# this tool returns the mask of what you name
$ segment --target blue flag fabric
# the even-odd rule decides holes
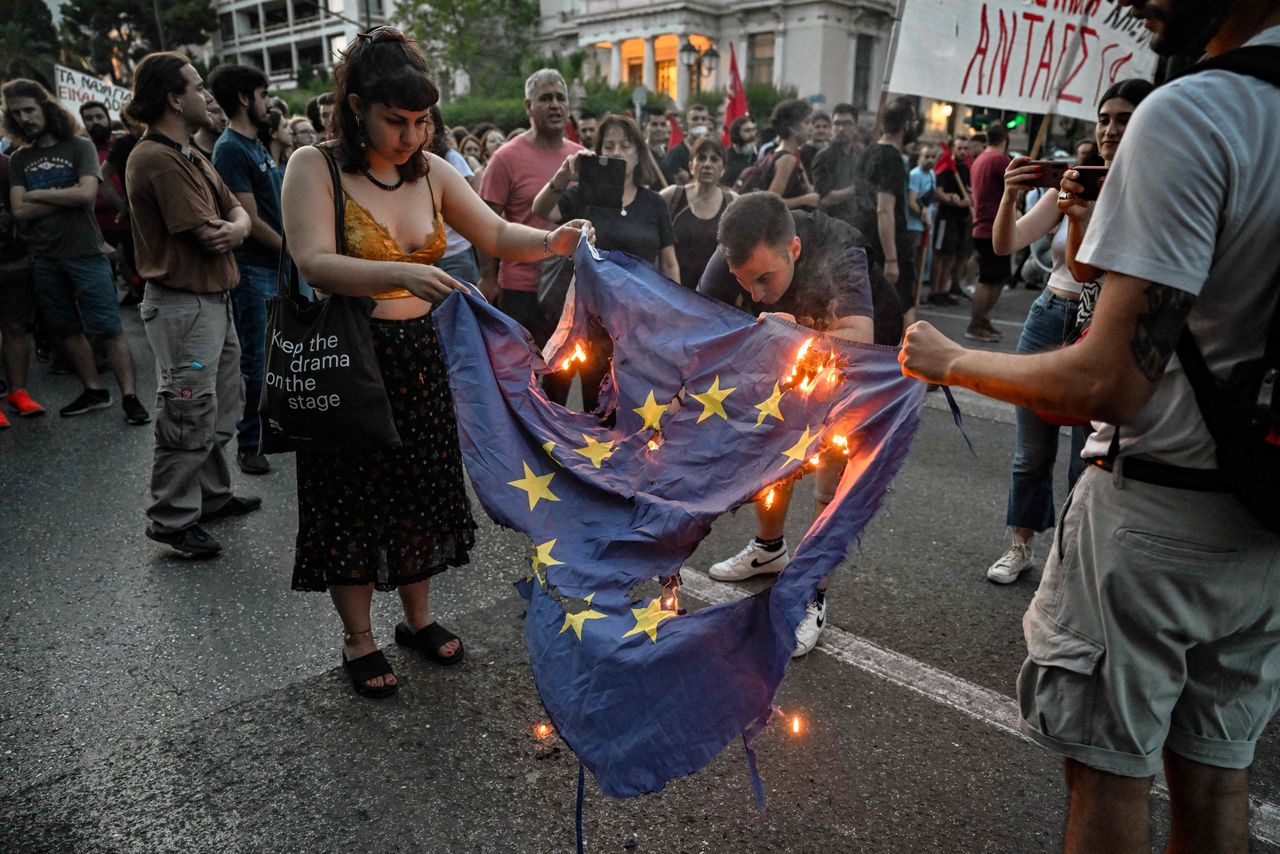
[[[600,254],[584,243],[576,253],[576,287],[552,366],[604,331],[613,342],[613,358],[600,408],[615,407],[614,427],[593,413],[574,413],[547,400],[537,381],[548,365],[521,326],[474,295],[457,291],[434,314],[448,367],[466,466],[480,501],[495,522],[528,534],[534,549],[522,592],[529,599],[525,631],[535,682],[553,725],[609,795],[623,797],[658,791],[668,780],[701,769],[735,738],[755,735],[765,724],[794,646],[794,632],[820,580],[841,562],[876,510],[907,454],[926,386],[902,376],[893,348],[843,342],[776,318],[757,323],[749,314],[674,285],[651,266],[621,253]],[[675,575],[719,515],[765,494],[771,486],[813,470],[812,457],[825,447],[839,453],[839,436],[847,440],[849,459],[835,499],[814,524],[771,589],[750,598],[685,614],[671,609],[658,580]],[[806,358],[792,377],[801,350]]]

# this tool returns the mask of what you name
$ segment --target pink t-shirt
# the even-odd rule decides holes
[[[973,218],[972,233],[974,237],[988,239],[992,237],[994,223],[1004,191],[1004,173],[1012,158],[1002,151],[988,150],[979,155],[970,167],[971,189],[973,200]]]
[[[503,217],[508,221],[542,229],[552,228],[554,224],[532,213],[532,204],[539,190],[547,184],[569,155],[583,148],[566,138],[559,149],[549,150],[534,146],[522,134],[506,143],[493,154],[484,170],[480,194],[484,201],[503,207]],[[499,273],[499,285],[505,289],[530,292],[538,289],[540,263],[502,261]]]

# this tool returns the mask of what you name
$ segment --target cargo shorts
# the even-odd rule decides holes
[[[1234,495],[1168,488],[1124,479],[1122,460],[1114,473],[1090,466],[1079,479],[1063,511],[1042,580],[1022,623],[1029,653],[1016,682],[1021,730],[1050,751],[1106,772],[1131,777],[1149,777],[1161,769],[1163,749],[1209,766],[1238,769],[1251,765],[1256,741],[1278,707],[1280,680],[1280,538],[1263,527]]]

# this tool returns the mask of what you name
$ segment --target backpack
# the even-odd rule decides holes
[[[734,192],[741,194],[756,191],[767,190],[771,182],[774,163],[778,153],[775,149],[761,159],[743,169],[733,187]]]
[[[1202,416],[1215,444],[1219,471],[1233,491],[1270,531],[1280,533],[1280,399],[1276,395],[1280,371],[1280,309],[1278,305],[1268,328],[1263,356],[1234,365],[1226,381],[1219,381],[1210,371],[1188,327],[1184,327],[1175,349],[1193,391]],[[1178,77],[1214,68],[1250,75],[1280,87],[1280,46],[1252,46],[1232,50],[1186,69]],[[1280,289],[1280,278],[1273,282],[1273,289]]]

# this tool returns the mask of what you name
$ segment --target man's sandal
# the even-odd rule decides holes
[[[395,676],[392,668],[380,649],[353,660],[346,659],[345,648],[341,654],[343,667],[351,679],[355,692],[360,696],[377,699],[385,698],[395,694],[398,689],[398,683],[388,684],[384,683],[381,687],[375,687],[365,684],[378,677]],[[363,632],[343,633],[344,643],[354,637],[364,634],[371,634],[370,629]]]
[[[459,638],[437,622],[433,621],[416,632],[412,632],[405,623],[401,622],[396,626],[395,639],[397,644],[417,651],[438,664],[445,666],[451,666],[459,663],[463,660],[465,651]],[[438,649],[452,641],[459,641],[457,651],[452,655],[441,655]]]

